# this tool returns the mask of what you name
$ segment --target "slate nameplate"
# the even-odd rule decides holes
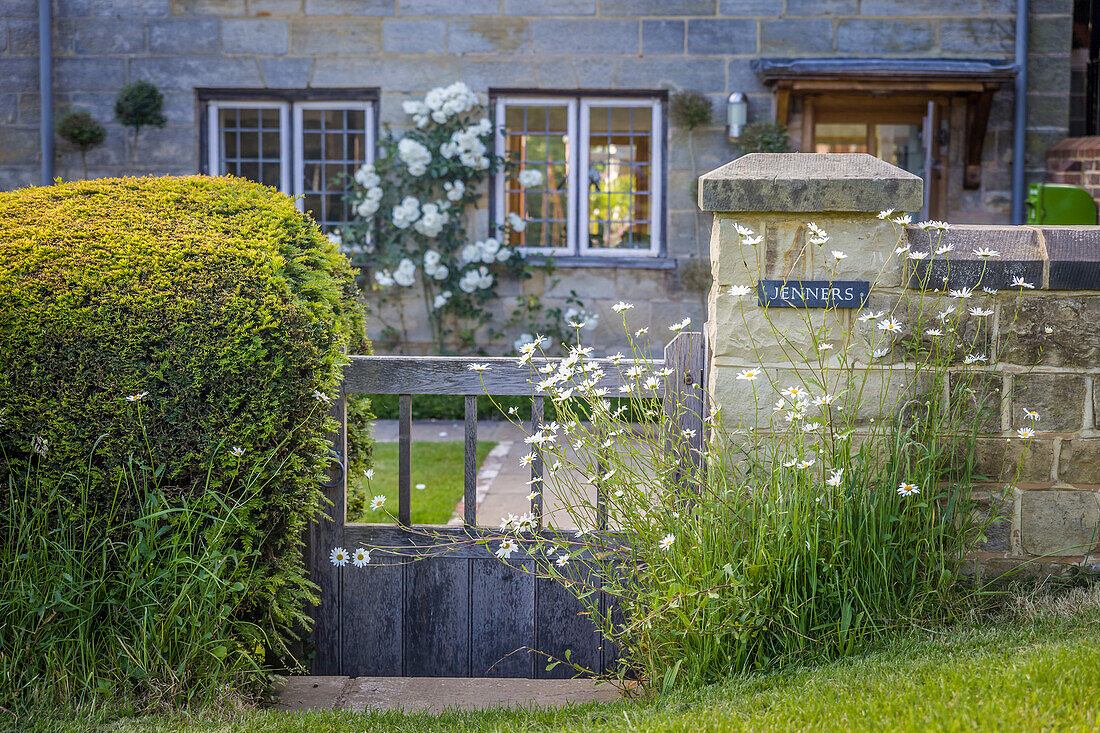
[[[869,296],[870,286],[869,281],[801,281],[763,280],[758,283],[758,304],[762,306],[804,308],[861,308]]]

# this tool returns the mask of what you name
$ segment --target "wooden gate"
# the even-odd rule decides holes
[[[324,491],[333,504],[328,513],[333,519],[314,522],[309,531],[310,578],[319,586],[321,602],[315,611],[313,674],[369,676],[507,677],[540,678],[573,676],[573,670],[562,664],[547,673],[545,658],[530,651],[534,649],[561,658],[568,649],[572,661],[591,670],[605,669],[614,661],[614,650],[607,648],[575,597],[552,580],[533,577],[534,560],[518,553],[507,563],[499,561],[486,547],[468,542],[488,530],[477,528],[476,477],[477,395],[532,396],[531,433],[543,419],[544,398],[535,394],[528,368],[517,368],[515,358],[476,358],[353,356],[345,369],[341,395],[332,408],[341,428],[334,438],[335,458]],[[432,527],[433,541],[411,526],[411,396],[424,394],[465,395],[464,527]],[[398,525],[357,524],[346,521],[346,394],[399,394]],[[700,443],[704,438],[705,343],[700,333],[680,333],[665,349],[665,358],[653,367],[674,369],[662,392],[665,408],[681,428],[694,429]],[[387,552],[373,550],[369,566],[336,568],[328,559],[332,547],[397,548]],[[606,374],[603,385],[617,393],[620,369],[607,360],[587,360],[600,362]],[[696,473],[699,452],[688,451],[682,460],[686,472]],[[531,511],[543,527],[542,496],[532,500]],[[480,375],[467,369],[475,361],[493,367]],[[541,454],[531,465],[532,478],[542,476]],[[597,503],[601,505],[601,487],[597,486]]]

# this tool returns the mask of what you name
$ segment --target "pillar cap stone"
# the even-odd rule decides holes
[[[921,178],[868,154],[808,153],[750,153],[701,176],[699,180],[699,206],[704,211],[725,212],[876,212],[887,209],[913,212],[922,209],[924,183]]]

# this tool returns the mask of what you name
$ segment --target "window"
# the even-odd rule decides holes
[[[661,99],[637,98],[503,96],[496,99],[497,152],[543,174],[541,185],[524,189],[514,176],[497,175],[495,219],[502,223],[511,212],[527,218],[527,225],[518,244],[525,252],[572,256],[656,256],[662,253],[663,133]]]
[[[374,123],[373,102],[358,100],[321,100],[295,99],[291,94],[282,99],[258,98],[243,95],[239,98],[208,100],[207,105],[207,170],[213,175],[233,174],[271,186],[296,197],[297,206],[311,215],[327,233],[353,218],[344,200],[349,179],[358,167],[374,159]]]

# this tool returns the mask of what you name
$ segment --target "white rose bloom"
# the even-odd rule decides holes
[[[465,272],[459,282],[459,288],[466,293],[472,293],[478,288],[479,274],[475,270],[470,270]]]
[[[395,281],[388,270],[383,270],[375,273],[375,279],[382,288],[387,288],[394,285]]]
[[[513,346],[516,352],[522,351],[523,347],[534,340],[534,337],[531,333],[523,333],[514,341]]]
[[[465,191],[465,184],[461,181],[454,181],[452,182],[444,182],[443,187],[446,192],[446,197],[448,200],[457,202],[461,199]]]
[[[437,123],[442,124],[446,122],[448,117],[447,112],[441,109],[431,112],[431,119]]]
[[[392,216],[394,226],[400,229],[407,229],[420,215],[420,208],[419,201],[414,197],[408,196],[397,206],[393,207]]]
[[[490,274],[485,266],[480,266],[478,273],[479,277],[477,283],[478,288],[483,289],[489,289],[493,284],[493,276]]]
[[[403,258],[393,274],[393,280],[398,284],[404,287],[410,287],[415,282],[415,266],[409,258]]]
[[[440,253],[434,250],[429,250],[424,254],[423,263],[426,273],[430,275],[439,264],[441,260],[441,256]]]
[[[377,174],[373,165],[368,163],[361,166],[354,175],[354,178],[359,185],[367,189],[378,186],[382,180]]]
[[[433,309],[439,309],[446,305],[449,300],[452,296],[452,291],[446,290],[436,295],[433,302]]]
[[[449,274],[449,268],[445,265],[440,264],[432,276],[437,280],[441,281],[446,279]]]
[[[539,186],[543,181],[543,176],[540,171],[532,169],[526,169],[519,172],[517,179],[520,186],[526,188]]]
[[[425,236],[434,238],[440,233],[447,220],[446,214],[440,212],[437,204],[429,203],[423,206],[422,213],[419,219],[415,222],[414,227],[417,231]]]
[[[329,241],[337,247],[341,247],[343,243],[341,235],[339,231],[329,232],[326,236]]]
[[[499,262],[503,262],[510,258],[512,254],[512,250],[506,247],[501,247],[496,256],[496,260]]]
[[[509,212],[507,216],[507,222],[512,229],[517,232],[522,232],[525,230],[527,222],[521,217],[514,212]]]
[[[356,207],[356,211],[359,216],[363,218],[370,218],[378,211],[380,202],[378,199],[374,199],[366,198]]]
[[[374,186],[369,188],[366,192],[365,197],[369,200],[380,201],[383,195],[383,190],[378,186]]]
[[[475,242],[464,246],[460,252],[460,258],[463,264],[469,264],[481,260],[481,242]]]
[[[398,143],[398,155],[408,168],[410,175],[419,176],[425,173],[428,165],[431,161],[431,152],[423,144],[405,137]]]
[[[482,259],[487,263],[494,261],[495,257],[501,246],[499,241],[495,238],[491,237],[480,243],[479,242],[482,255]]]

